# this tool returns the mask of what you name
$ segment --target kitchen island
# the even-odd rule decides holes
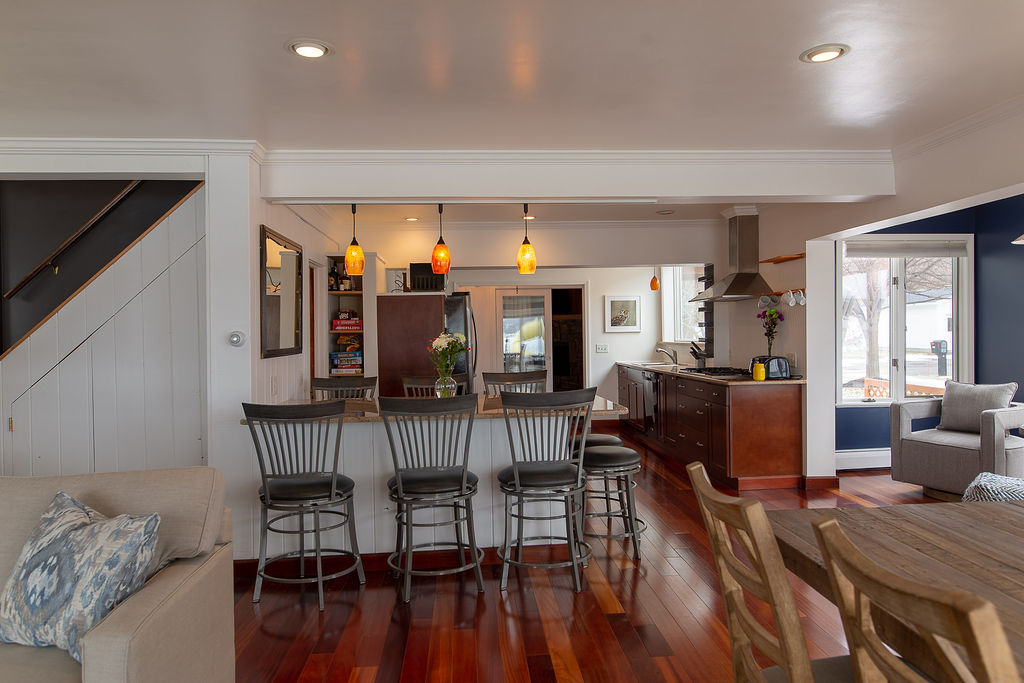
[[[381,553],[394,551],[396,526],[393,503],[388,499],[387,480],[395,474],[387,437],[376,399],[368,400],[348,399],[346,403],[339,471],[355,481],[354,503],[359,546],[362,553]],[[499,398],[480,395],[470,443],[469,469],[479,477],[479,490],[473,500],[477,543],[483,549],[501,544],[504,531],[504,497],[497,484],[496,472],[512,464],[508,436]],[[234,517],[251,520],[253,533],[258,534],[259,504],[257,493],[260,483],[253,453],[253,473],[255,478],[251,483],[251,509],[236,512]],[[626,409],[607,398],[597,397],[594,402],[592,420],[616,418]],[[451,540],[452,528],[433,529],[425,527],[416,530],[416,543],[426,543],[433,540],[432,532],[439,534],[438,539]],[[343,529],[323,533],[325,547],[347,547]],[[527,536],[551,535],[551,522],[528,521]],[[282,534],[271,534],[268,540],[271,544],[267,554],[276,554],[285,541]],[[425,510],[424,514],[442,515],[441,511]]]
[[[642,441],[664,458],[682,465],[695,461],[703,463],[714,483],[738,490],[776,488],[794,488],[803,485],[803,379],[788,379],[755,381],[747,375],[708,375],[670,364],[618,363],[619,402],[628,407],[623,422],[637,431]]]

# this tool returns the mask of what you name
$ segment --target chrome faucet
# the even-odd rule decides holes
[[[678,365],[677,351],[668,349],[658,346],[656,348],[656,352],[660,352],[666,354],[671,360],[673,365]]]

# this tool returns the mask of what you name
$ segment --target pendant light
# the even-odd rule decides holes
[[[363,250],[357,241],[356,236],[356,204],[351,204],[353,232],[353,238],[345,253],[345,265],[346,273],[351,276],[358,276],[364,274],[365,262],[365,258]]]
[[[451,262],[451,254],[449,249],[443,239],[443,222],[442,218],[443,210],[443,204],[438,204],[439,224],[439,238],[433,249],[431,257],[431,265],[433,274],[448,274]]]
[[[517,269],[520,274],[531,274],[535,273],[537,265],[537,258],[535,250],[528,238],[528,204],[523,203],[524,217],[524,239],[518,251],[516,259]]]
[[[660,289],[660,282],[657,276],[657,270],[655,267],[654,274],[650,281],[650,288],[652,291],[656,291]]]

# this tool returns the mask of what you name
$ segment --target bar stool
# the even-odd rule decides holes
[[[590,432],[586,436],[584,447],[587,448],[598,446],[623,446],[623,441],[617,436],[611,434],[597,433]],[[574,444],[578,447],[581,441],[578,435],[574,440]]]
[[[468,470],[468,457],[474,417],[477,405],[477,394],[445,398],[379,398],[380,413],[383,418],[396,474],[387,483],[390,499],[396,503],[396,549],[388,558],[389,567],[402,575],[401,597],[404,602],[410,601],[411,577],[446,575],[473,569],[479,592],[484,590],[480,564],[484,553],[477,547],[474,527],[472,500],[478,489],[478,477]],[[458,552],[458,566],[432,570],[413,568],[414,549],[453,549]],[[413,536],[414,527],[436,527],[455,527],[455,542],[443,541],[415,544]],[[416,510],[440,509],[451,510],[451,520],[414,522]],[[464,541],[463,528],[468,542]]]
[[[319,610],[324,610],[323,582],[357,571],[360,584],[365,583],[365,575],[359,552],[354,517],[353,499],[354,481],[338,472],[344,400],[302,405],[267,405],[243,403],[242,407],[256,450],[262,483],[258,491],[261,503],[260,550],[253,601],[259,603],[263,579],[284,583],[317,583]],[[299,549],[266,558],[268,531],[299,536]],[[321,547],[321,533],[347,526],[352,550]],[[299,578],[269,574],[266,570],[268,565],[289,557],[299,558]],[[353,557],[353,565],[328,575],[323,575],[322,556]],[[316,577],[305,577],[305,534],[313,534],[316,563]],[[298,519],[298,531],[274,524],[290,518]],[[320,518],[325,515],[331,515],[338,521],[324,527]],[[306,529],[306,515],[312,515],[313,527]],[[281,513],[268,520],[268,510]]]
[[[618,518],[622,521],[624,531],[604,534],[593,532],[584,532],[583,536],[599,538],[631,538],[635,560],[640,561],[639,536],[647,527],[647,523],[637,517],[633,489],[637,486],[632,476],[641,470],[641,456],[634,450],[623,446],[602,445],[586,447],[583,452],[583,466],[588,483],[601,479],[603,488],[588,487],[586,494],[588,500],[605,500],[605,512],[585,512],[585,518],[604,518],[609,520],[609,527],[613,519]],[[617,510],[612,507],[613,493],[618,506]]]
[[[503,373],[493,372],[483,372],[482,377],[487,394],[497,396],[503,391],[534,393],[543,392],[546,384],[547,376],[547,370]]]
[[[573,444],[577,434],[584,440],[589,429],[596,387],[574,391],[543,393],[501,392],[501,399],[513,464],[499,471],[497,477],[500,489],[505,496],[505,524],[503,545],[498,551],[502,566],[501,590],[506,590],[510,566],[537,568],[571,567],[575,592],[582,591],[580,565],[590,557],[590,547],[581,537],[584,483],[580,449]],[[533,564],[524,560],[523,549],[526,541],[565,541],[570,560]],[[564,518],[565,536],[554,535],[524,536],[525,521],[546,521]],[[527,512],[526,506],[539,504],[561,503],[562,513]],[[517,526],[515,541],[517,552],[513,560],[511,526],[514,519]]]
[[[437,376],[403,376],[402,379],[404,396],[409,397],[436,397],[435,385],[438,378]],[[468,375],[465,373],[451,375],[456,383],[456,395],[464,395],[467,393]]]
[[[377,377],[332,377],[328,378],[312,378],[311,387],[317,400],[346,399],[373,399],[376,387]]]

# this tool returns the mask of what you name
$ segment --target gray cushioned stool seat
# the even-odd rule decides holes
[[[280,476],[268,479],[271,500],[288,501],[307,501],[322,498],[329,498],[331,493],[331,473],[322,474],[308,474]],[[354,481],[350,478],[341,474],[336,474],[336,488],[339,495],[351,493],[354,489]],[[262,499],[264,492],[262,486],[258,493]]]
[[[524,487],[534,487],[539,488],[571,486],[577,484],[577,467],[567,462],[531,462],[519,464],[520,485]],[[500,484],[507,486],[514,486],[515,482],[514,466],[509,466],[504,468],[497,473],[497,478]]]
[[[455,493],[461,491],[462,481],[462,469],[457,467],[440,469],[408,471],[401,473],[404,494],[430,494]],[[468,487],[475,488],[478,482],[478,477],[470,471],[466,473],[466,482]],[[392,476],[387,482],[388,489],[393,492],[397,492],[397,477]]]
[[[634,450],[624,446],[602,446],[587,447],[584,451],[583,458],[583,465],[586,470],[609,468],[627,467],[633,465],[641,464],[641,456]]]
[[[611,434],[593,433],[588,433],[585,442],[585,448],[589,448],[599,446],[623,446],[623,441],[617,436]],[[580,440],[579,436],[574,438],[574,444],[578,446]]]

